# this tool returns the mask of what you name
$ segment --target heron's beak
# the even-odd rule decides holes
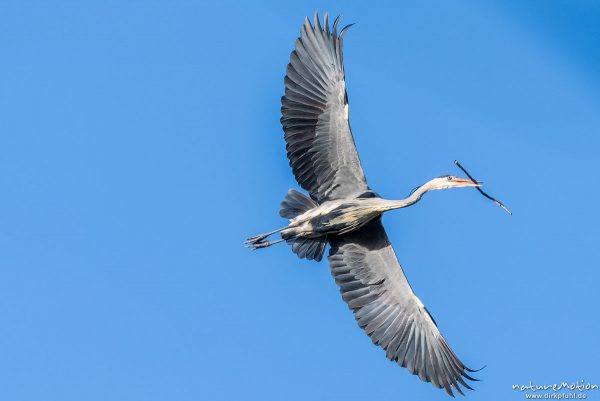
[[[482,183],[483,182],[477,181],[475,182],[470,179],[458,177],[454,177],[452,181],[455,185],[455,187],[480,187]]]

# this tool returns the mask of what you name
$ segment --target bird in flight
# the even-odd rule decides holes
[[[440,189],[481,186],[463,169],[470,179],[447,175],[435,178],[415,189],[407,198],[400,200],[384,200],[368,186],[350,129],[342,50],[343,38],[350,24],[338,32],[339,16],[330,30],[327,13],[322,27],[317,13],[313,24],[306,18],[287,67],[281,119],[289,162],[298,184],[309,193],[310,198],[293,189],[289,190],[281,204],[280,215],[290,220],[286,227],[250,238],[245,243],[250,249],[261,249],[285,240],[297,257],[320,261],[328,243],[330,247],[328,259],[333,277],[340,288],[342,297],[352,311],[358,323],[375,344],[384,349],[387,357],[424,381],[429,382],[453,396],[452,388],[464,395],[460,386],[472,389],[463,379],[476,380],[468,374],[474,371],[466,367],[450,348],[429,312],[413,291],[403,272],[381,222],[383,212],[412,206],[427,192]],[[281,239],[269,241],[267,237],[280,232]],[[499,202],[480,191],[503,207]]]

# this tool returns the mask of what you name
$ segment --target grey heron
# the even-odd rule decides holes
[[[424,381],[429,382],[453,396],[452,388],[464,395],[460,386],[471,389],[464,379],[475,380],[467,372],[475,372],[463,364],[451,349],[427,309],[415,294],[405,276],[381,222],[383,212],[407,207],[416,203],[429,191],[442,189],[481,186],[466,172],[470,179],[447,175],[435,178],[414,190],[407,198],[400,200],[383,200],[368,186],[354,142],[349,122],[342,50],[343,39],[349,25],[338,31],[339,17],[334,21],[331,30],[325,13],[323,27],[316,12],[313,24],[306,18],[290,58],[285,77],[285,93],[282,99],[281,118],[290,166],[299,185],[309,193],[310,198],[293,189],[289,190],[281,204],[280,215],[290,220],[288,226],[250,238],[244,243],[252,249],[264,248],[283,241],[287,242],[297,257],[320,261],[329,242],[330,248],[328,259],[332,275],[339,286],[343,300],[348,304],[360,326],[376,345],[384,349],[387,357]],[[280,240],[268,241],[267,237],[280,232]]]

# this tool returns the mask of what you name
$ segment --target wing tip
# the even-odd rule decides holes
[[[336,16],[330,29],[329,18],[329,12],[324,12],[323,17],[323,23],[321,26],[321,19],[317,10],[313,15],[313,19],[312,23],[307,15],[305,18],[304,27],[319,31],[337,38],[343,38],[344,34],[351,26],[355,25],[355,23],[352,23],[345,26],[340,30],[338,36],[338,30],[339,24],[342,18],[342,14]]]
[[[465,366],[464,369],[468,371],[473,373],[478,372],[482,370],[488,366],[486,365],[482,366],[481,368],[477,369],[471,369]]]
[[[351,23],[343,27],[341,31],[340,32],[340,36],[339,34],[340,39],[344,39],[343,38],[345,34],[349,28],[355,25],[355,23]]]

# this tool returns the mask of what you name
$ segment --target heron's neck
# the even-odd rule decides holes
[[[403,199],[399,200],[386,200],[383,207],[385,211],[396,209],[403,208],[410,206],[418,202],[422,197],[426,193],[435,188],[431,188],[428,181],[428,183],[424,184],[416,189],[407,197]]]

